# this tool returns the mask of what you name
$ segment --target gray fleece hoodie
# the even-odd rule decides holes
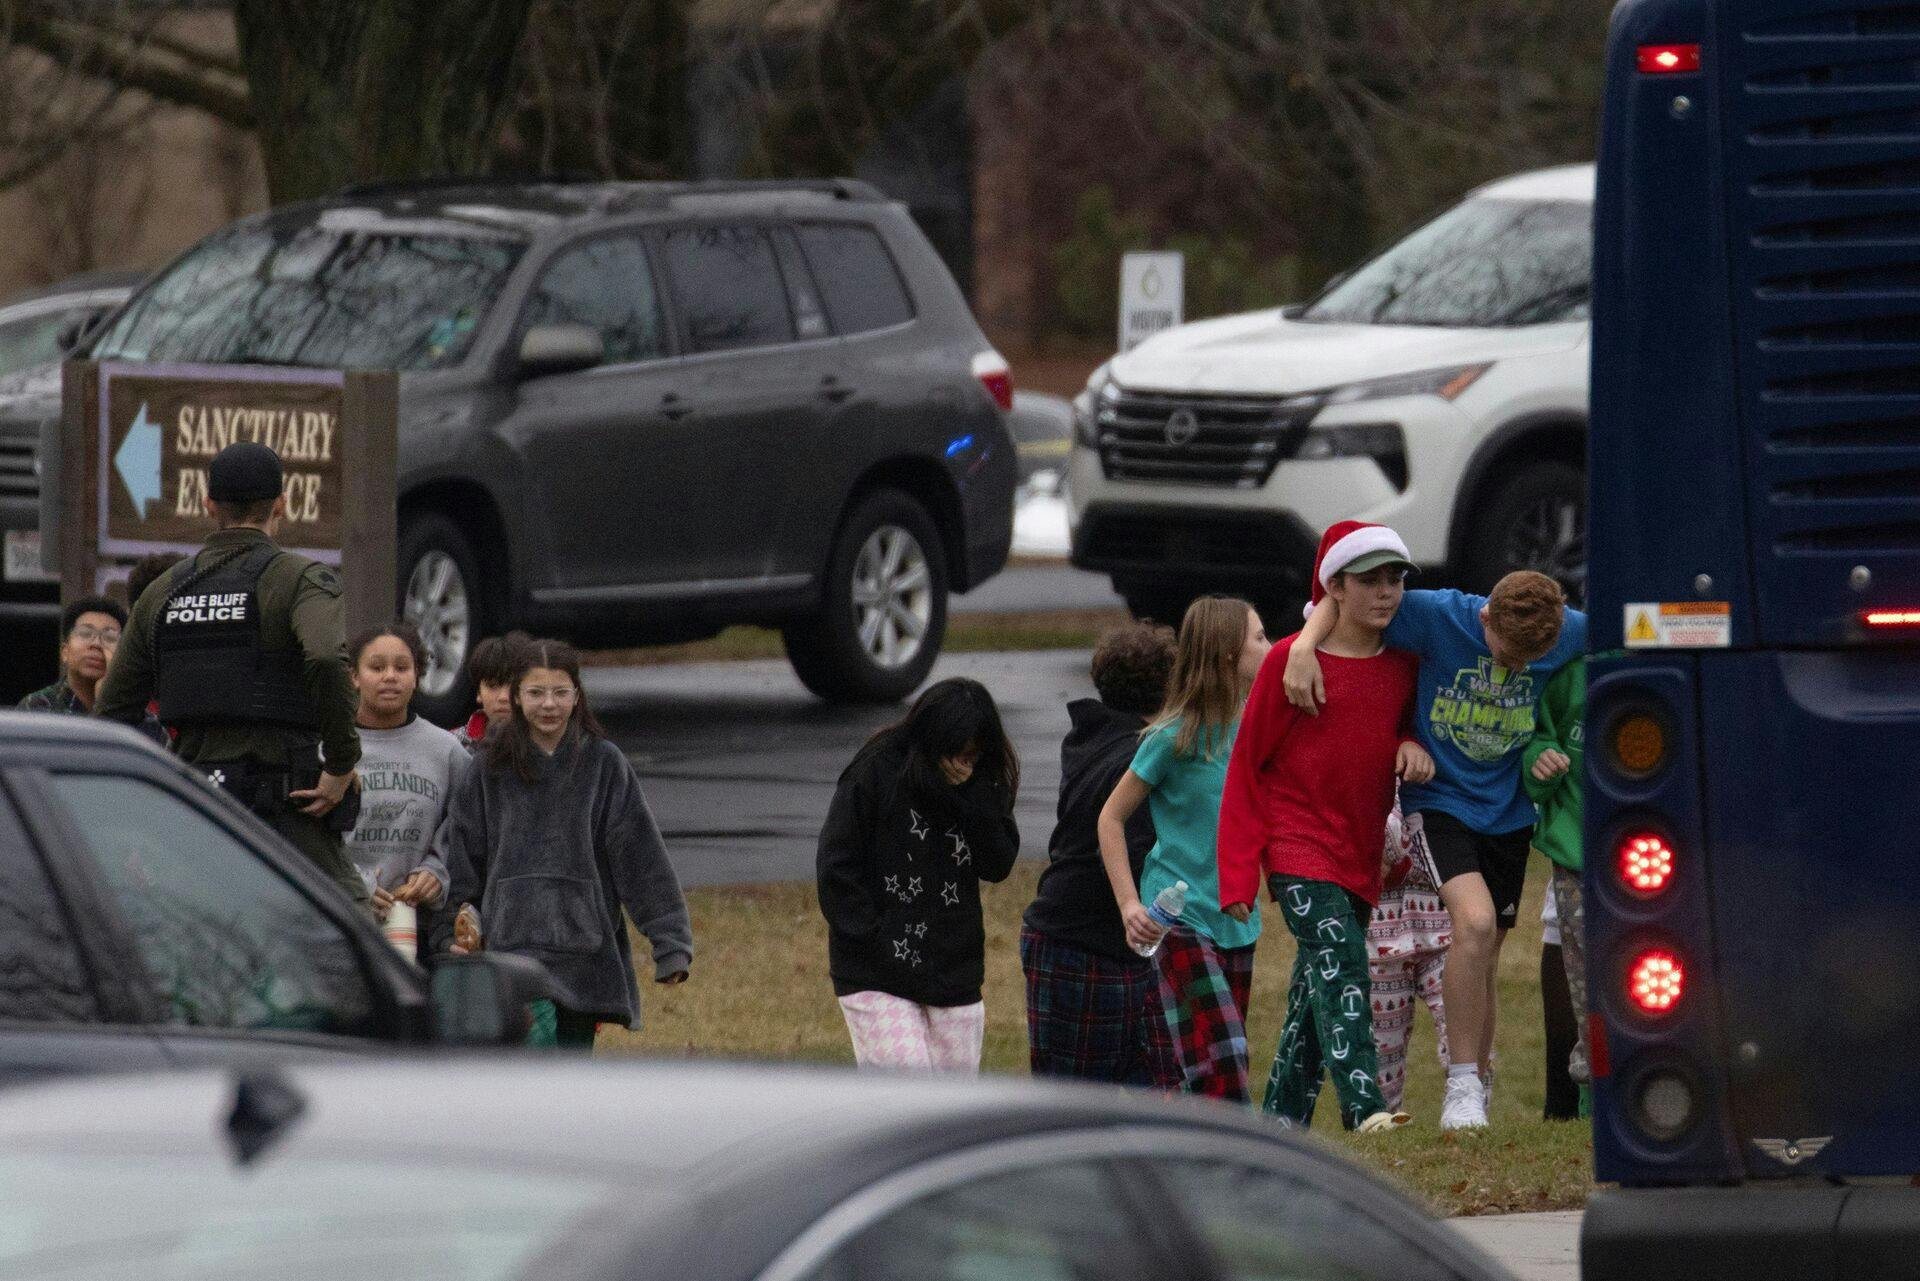
[[[511,768],[493,768],[483,752],[456,789],[437,846],[452,876],[451,907],[470,901],[479,911],[486,948],[529,956],[542,962],[567,991],[559,1003],[574,1011],[638,1029],[640,1008],[634,967],[621,915],[622,905],[651,946],[657,979],[690,968],[693,947],[690,923],[681,889],[633,768],[611,741],[570,733],[552,756],[537,759],[535,783],[524,782]],[[441,951],[450,942],[453,912],[447,911],[434,943]]]

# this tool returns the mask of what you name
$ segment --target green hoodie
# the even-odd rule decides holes
[[[1586,687],[1585,658],[1568,663],[1550,680],[1538,705],[1535,734],[1523,752],[1522,777],[1527,791],[1539,811],[1532,846],[1555,863],[1577,873],[1582,867],[1584,708]],[[1571,759],[1571,769],[1545,782],[1533,778],[1532,769],[1539,756],[1549,748],[1563,752]]]

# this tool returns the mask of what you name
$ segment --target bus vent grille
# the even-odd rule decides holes
[[[1849,606],[1846,572],[1853,564],[1872,563],[1876,573],[1900,565],[1896,580],[1920,584],[1920,246],[1920,4],[1861,6],[1810,13],[1790,0],[1757,0],[1744,10],[1749,25],[1722,47],[1721,83],[1727,93],[1727,192],[1732,284],[1744,299],[1737,309],[1737,378],[1757,481],[1753,533],[1774,556],[1761,570],[1763,593]]]

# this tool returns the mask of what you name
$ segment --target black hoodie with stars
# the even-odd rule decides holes
[[[984,940],[979,883],[1003,881],[1013,868],[1020,841],[1007,788],[979,777],[929,800],[912,797],[905,782],[905,749],[884,747],[861,753],[842,775],[821,833],[817,857],[818,895],[829,929],[830,970],[837,996],[876,990],[927,1005],[958,1006],[980,1002],[984,971]]]

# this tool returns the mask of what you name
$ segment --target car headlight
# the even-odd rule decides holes
[[[1116,404],[1120,397],[1120,389],[1107,375],[1105,365],[1096,370],[1087,387],[1072,401],[1075,443],[1088,448],[1096,448],[1098,443],[1098,416],[1101,410]]]
[[[1408,396],[1432,395],[1448,401],[1455,400],[1492,367],[1491,362],[1445,367],[1353,383],[1333,389],[1327,396],[1328,405],[1340,405],[1372,400]]]
[[[1313,427],[1302,439],[1293,456],[1297,460],[1311,461],[1350,457],[1372,458],[1397,491],[1404,492],[1408,486],[1409,476],[1404,433],[1398,423],[1359,423]]]

